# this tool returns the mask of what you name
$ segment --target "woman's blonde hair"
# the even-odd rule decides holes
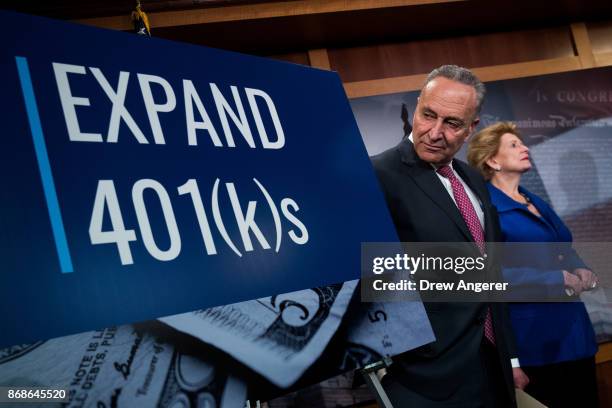
[[[468,147],[467,159],[469,164],[480,172],[486,180],[491,179],[495,171],[486,162],[491,158],[497,154],[500,146],[502,136],[507,133],[513,134],[522,139],[522,137],[518,131],[516,125],[511,122],[498,122],[481,130],[471,138]]]

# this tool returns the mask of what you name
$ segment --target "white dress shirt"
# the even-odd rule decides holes
[[[484,213],[482,209],[482,205],[479,199],[476,195],[460,176],[455,170],[451,161],[449,165],[452,171],[461,183],[469,198],[476,213],[479,220],[481,226],[484,231]],[[451,183],[449,179],[441,175],[436,171],[437,176],[447,191],[449,195],[455,204],[456,205],[455,197],[453,195]],[[412,132],[409,136],[409,140],[414,144],[412,134]],[[441,166],[438,166],[431,164],[433,168],[437,170]]]

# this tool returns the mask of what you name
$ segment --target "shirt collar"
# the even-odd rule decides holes
[[[486,183],[490,193],[492,203],[494,204],[498,212],[502,212],[517,209],[526,209],[526,205],[525,205],[514,200],[507,195],[501,190],[499,189],[490,182]],[[519,192],[526,194],[532,200],[532,195],[527,190],[520,186],[519,187]]]

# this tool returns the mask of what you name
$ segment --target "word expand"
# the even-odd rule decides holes
[[[178,257],[181,251],[181,236],[168,192],[161,183],[152,179],[139,179],[132,187],[132,200],[143,243],[150,255],[160,261],[171,261]],[[89,234],[92,245],[103,244],[116,244],[122,266],[134,263],[129,243],[136,240],[136,232],[132,229],[126,229],[113,180],[99,180],[93,206],[89,229]],[[283,235],[281,214],[297,230],[289,229],[287,234],[294,243],[304,246],[308,241],[309,237],[307,228],[293,213],[299,211],[299,205],[291,198],[283,198],[278,206],[263,185],[256,178],[252,179],[263,195],[273,218],[275,229],[275,252],[279,252]],[[225,185],[244,250],[249,252],[254,250],[251,232],[264,250],[272,248],[255,220],[257,201],[249,201],[245,213],[240,203],[234,184],[229,182]],[[217,255],[217,248],[196,179],[190,179],[185,183],[177,188],[178,195],[190,195],[207,255]],[[145,190],[153,191],[160,202],[164,220],[170,240],[169,248],[160,249],[155,240],[144,199]],[[211,206],[214,223],[219,233],[229,248],[237,255],[242,257],[242,253],[232,240],[223,221],[219,203],[219,187],[220,181],[217,177],[213,186],[211,197]],[[105,210],[107,208],[112,230],[102,231]]]
[[[52,64],[70,142],[104,142],[102,133],[81,132],[76,110],[76,106],[87,107],[91,105],[90,98],[73,95],[68,75],[88,75],[85,66],[59,63]],[[124,121],[139,144],[148,144],[149,140],[125,106],[130,72],[120,71],[116,90],[99,68],[89,66],[89,70],[112,104],[106,140],[107,143],[117,143],[121,121]],[[155,144],[166,144],[159,114],[173,112],[177,105],[177,97],[170,83],[160,76],[138,73],[136,75]],[[272,98],[264,91],[252,88],[244,88],[263,149],[281,149],[286,142],[282,126]],[[234,101],[234,109],[215,83],[209,83],[210,90],[223,132],[227,148],[236,146],[229,121],[237,128],[250,148],[257,148],[238,89],[235,85],[230,87]],[[184,78],[182,83],[188,146],[198,146],[197,130],[206,130],[215,147],[225,147],[192,81]],[[276,134],[276,140],[270,140],[257,101],[258,97],[264,102]],[[163,102],[154,100],[153,86],[162,90],[165,97]],[[196,110],[201,119],[196,121]]]

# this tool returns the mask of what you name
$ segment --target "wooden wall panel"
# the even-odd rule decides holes
[[[612,21],[608,21],[604,22],[596,22],[586,23],[587,28],[593,51],[595,54],[600,53],[607,53],[612,52]]]
[[[533,76],[579,70],[582,68],[580,60],[577,56],[525,62],[510,64],[473,68],[473,72],[484,82]],[[426,78],[426,74],[419,74],[414,75],[372,80],[352,82],[344,84],[346,93],[349,98],[355,98],[378,95],[412,91],[420,89]]]
[[[608,342],[600,344],[596,355],[596,362],[597,364],[601,364],[607,362],[612,362],[612,342]]]
[[[581,68],[591,68],[596,66],[595,57],[593,53],[592,46],[585,23],[580,22],[578,23],[572,23],[570,26],[574,47],[576,54],[580,60]]]
[[[610,408],[612,405],[612,342],[607,342],[609,343],[600,344],[599,349],[596,355],[597,371],[597,377],[600,406],[602,408]]]
[[[317,68],[326,70],[330,70],[330,63],[328,54],[327,49],[323,48],[321,49],[315,49],[309,50],[308,55],[311,66]]]
[[[292,52],[294,53],[279,54],[266,56],[269,58],[290,62],[303,65],[310,65],[309,56],[307,52]]]
[[[597,377],[600,406],[602,408],[610,408],[612,404],[612,361],[603,363],[597,364]]]
[[[447,63],[453,63],[473,68],[478,67],[500,65],[537,60],[567,57],[575,55],[569,26],[508,32],[489,33],[448,38],[420,40],[410,42],[328,50],[332,69],[338,71],[344,82],[350,82],[412,75],[428,72],[434,67]]]

